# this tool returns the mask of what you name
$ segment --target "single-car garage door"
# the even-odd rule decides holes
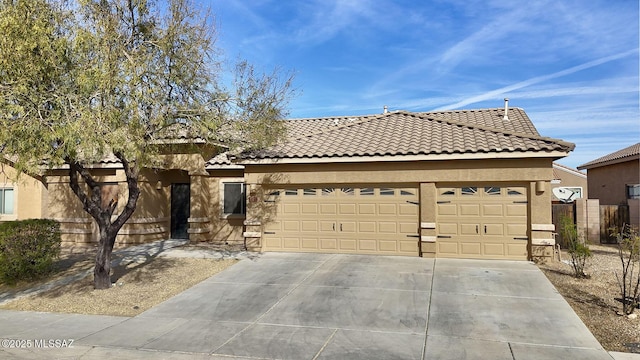
[[[291,188],[267,191],[268,195],[265,201],[274,204],[270,220],[265,221],[263,236],[263,251],[272,251],[347,253],[418,256],[418,230],[419,198],[417,188],[343,187],[325,187]]]
[[[465,186],[461,187],[439,187],[437,202],[437,226],[436,257],[506,259],[526,260],[528,256],[527,219],[527,193],[525,187],[511,186]]]

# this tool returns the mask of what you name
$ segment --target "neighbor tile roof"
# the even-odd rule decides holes
[[[586,178],[587,174],[578,170],[555,162],[553,164],[553,171],[554,179],[561,179],[563,175],[559,172],[562,171],[581,177]]]
[[[510,111],[508,121],[502,120],[501,110],[496,109],[469,111],[465,115],[464,111],[429,113],[412,113],[400,111],[374,116],[292,120],[288,127],[291,131],[286,142],[258,152],[242,154],[242,158],[249,159],[360,157],[381,156],[484,153],[572,151],[575,145],[555,139],[541,137],[523,111]]]
[[[638,143],[625,148],[609,154],[579,166],[578,165],[578,169],[589,169],[621,162],[628,161],[640,158],[640,143]]]

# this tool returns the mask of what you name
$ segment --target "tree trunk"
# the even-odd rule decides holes
[[[101,230],[106,227],[110,227],[110,224],[99,224],[100,232],[100,236],[95,265],[94,270],[94,289],[107,289],[111,287],[111,256],[117,234],[117,231],[112,234],[107,230]]]
[[[126,177],[126,183],[128,191],[128,196],[126,204],[116,219],[112,221],[112,216],[118,204],[118,197],[110,199],[108,203],[103,204],[101,193],[101,184],[95,180],[89,170],[77,161],[66,159],[69,165],[70,187],[82,203],[84,208],[97,222],[99,230],[99,243],[94,271],[94,289],[107,289],[111,287],[111,255],[118,232],[134,212],[140,192],[138,181],[138,170],[119,152],[113,154],[121,161]],[[90,191],[88,192],[80,186],[79,175],[83,179]]]

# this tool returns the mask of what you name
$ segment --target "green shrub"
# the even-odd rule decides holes
[[[580,278],[588,277],[584,270],[586,266],[587,259],[592,256],[591,251],[586,243],[585,244],[584,238],[578,230],[576,225],[571,218],[564,216],[561,219],[560,230],[563,238],[565,241],[567,246],[567,250],[571,257],[571,264],[573,268],[575,277]]]
[[[0,224],[0,282],[8,284],[14,284],[19,281],[35,279],[51,272],[55,260],[59,257],[61,240],[59,222],[45,219],[29,219],[31,220],[13,221]]]

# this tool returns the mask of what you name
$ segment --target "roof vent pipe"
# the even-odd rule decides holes
[[[506,98],[504,100],[504,113],[503,120],[507,121],[509,120],[508,113],[509,108],[508,105],[509,100],[510,99]]]
[[[388,112],[388,106],[386,105],[384,105],[383,110],[383,114],[387,114]]]

